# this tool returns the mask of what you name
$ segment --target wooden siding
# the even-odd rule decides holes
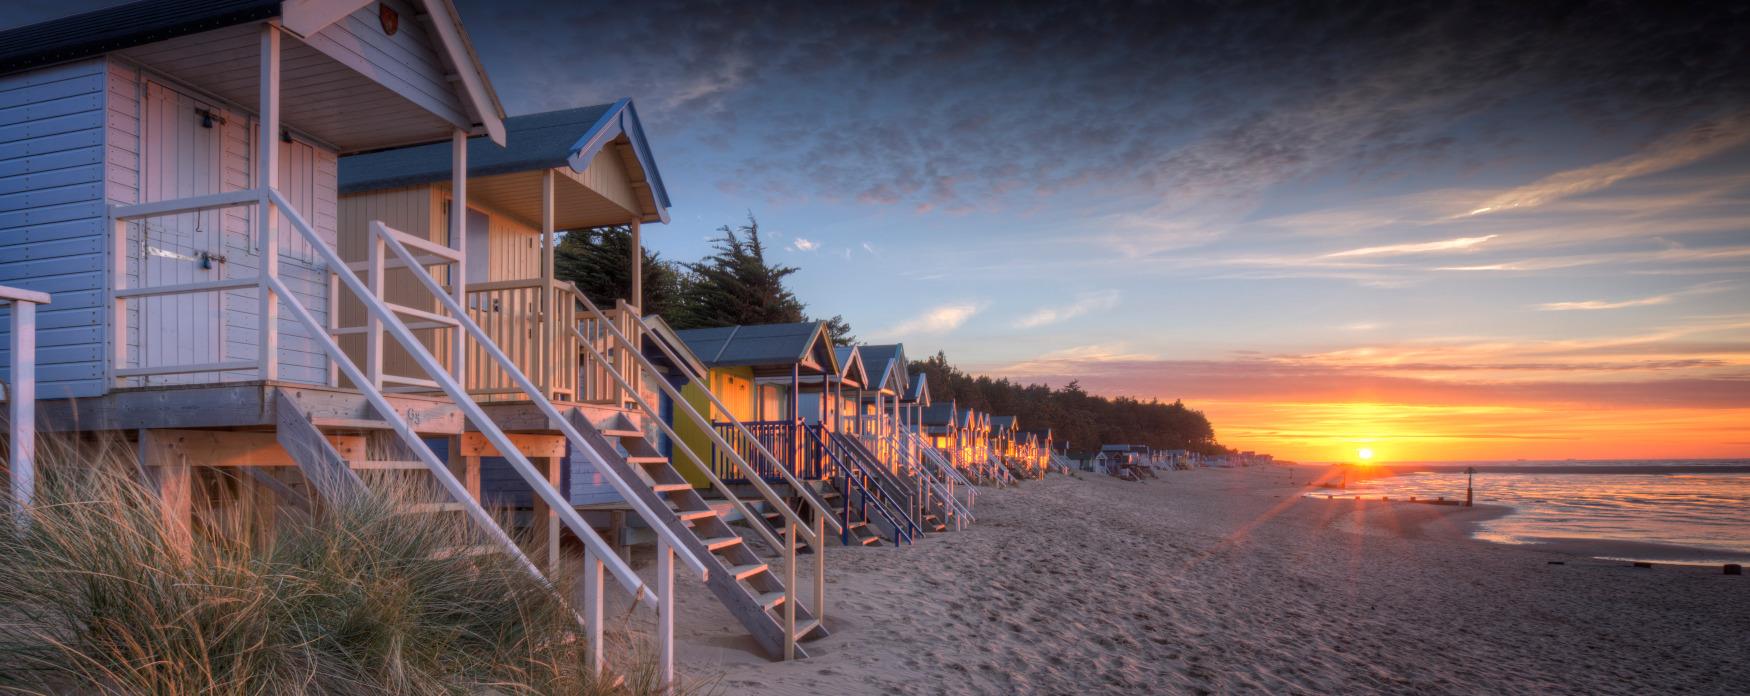
[[[370,43],[337,30],[333,36],[325,30],[310,40],[324,44],[322,50],[287,34],[282,41],[282,123],[291,130],[308,134],[348,152],[444,139],[458,125],[427,110],[386,82],[409,69],[385,55],[366,50],[371,60],[360,59],[354,50],[342,48]],[[245,24],[164,40],[122,50],[118,55],[247,109],[255,109],[258,96],[260,33],[259,24]],[[400,34],[407,33],[415,18],[404,13]],[[456,106],[445,110],[454,116]]]
[[[110,64],[108,195],[111,204],[147,202],[208,192],[241,190],[255,186],[256,123],[251,115],[223,107],[217,99],[159,85],[149,73],[117,59]],[[129,365],[190,363],[218,359],[246,359],[259,355],[258,296],[254,288],[209,295],[129,303]],[[254,278],[260,269],[261,253],[254,235],[254,208],[240,207],[200,214],[147,220],[148,237],[141,239],[141,224],[129,225],[129,287],[222,278]],[[280,190],[326,243],[335,244],[337,221],[337,156],[332,150],[296,139],[281,145]],[[190,247],[182,252],[216,251],[225,260],[214,263],[213,278],[142,277],[140,272],[149,248],[159,248],[160,234],[178,226],[218,226],[218,243],[211,249]],[[328,319],[327,273],[313,250],[282,214],[280,218],[280,276],[299,299],[321,322]],[[288,312],[281,311],[279,379],[320,385],[327,382],[328,361],[308,330]],[[190,103],[208,108],[225,120],[213,123],[217,141],[210,166],[170,168],[173,158],[188,154],[162,148],[205,147],[196,140],[170,138],[167,132],[204,133]],[[155,376],[129,379],[128,386],[199,383],[259,379],[254,371]],[[209,339],[216,341],[218,355],[193,357]],[[146,100],[151,108],[141,109],[141,96],[161,93],[164,98]],[[189,188],[188,176],[209,181],[200,188]],[[211,321],[215,312],[223,321]]]
[[[340,254],[348,262],[367,260],[370,221],[380,220],[391,227],[448,246],[449,240],[448,224],[450,199],[446,186],[422,185],[345,196],[341,201]],[[533,279],[540,275],[539,229],[490,205],[470,204],[472,210],[487,214],[488,277],[468,279],[470,283]],[[404,271],[392,271],[385,278],[386,293],[392,302],[433,311],[439,307],[430,292]],[[405,350],[391,340],[385,342],[384,374],[428,378]],[[340,326],[362,326],[365,320],[364,309],[349,292],[341,291]],[[442,361],[448,362],[448,342],[436,340],[440,332],[420,331],[422,342]],[[362,362],[364,350],[363,336],[345,336],[341,343],[351,357]],[[447,271],[438,268],[436,278],[447,283]]]
[[[104,390],[106,273],[106,213],[104,208],[105,110],[105,63],[100,58],[0,77],[0,284],[53,293],[53,303],[38,308],[38,397],[44,399],[97,395]],[[6,345],[11,323],[10,308],[0,308],[0,346]],[[11,365],[11,356],[0,347],[0,364]]]
[[[455,89],[446,76],[448,72],[439,56],[437,42],[429,37],[423,23],[417,19],[425,11],[398,0],[383,0],[365,6],[306,39],[310,46],[456,125],[466,127],[471,123]],[[379,5],[386,6],[397,12],[401,18],[398,31],[393,36],[385,34],[378,19]]]

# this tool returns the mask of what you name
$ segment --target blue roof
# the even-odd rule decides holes
[[[859,348],[866,370],[870,371],[870,382],[867,386],[873,388],[885,388],[889,380],[895,378],[893,373],[897,372],[900,388],[894,391],[904,391],[907,379],[906,369],[904,363],[903,344],[891,344],[887,345],[864,345]]]
[[[624,135],[647,178],[660,220],[667,222],[670,201],[631,99],[622,99],[613,103],[510,117],[505,119],[506,145],[502,148],[481,137],[471,138],[468,144],[468,171],[472,177],[545,170],[567,165],[581,174],[600,150]],[[451,146],[447,143],[433,143],[341,157],[338,168],[338,187],[342,194],[445,181],[451,178]]]
[[[826,331],[824,322],[802,322],[798,323],[751,325],[679,330],[674,333],[708,366],[788,366],[802,363],[815,350],[825,369],[837,373],[837,362],[833,350],[820,350]]]
[[[77,59],[190,34],[280,16],[280,0],[144,0],[10,29],[0,33],[0,74]]]

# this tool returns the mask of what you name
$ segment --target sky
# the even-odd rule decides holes
[[[1366,445],[1382,460],[1750,457],[1750,41],[1746,3],[1462,3],[1418,1],[1315,3],[736,3],[654,0],[633,5],[455,0],[504,105],[511,115],[633,98],[673,202],[671,224],[646,228],[645,242],[667,259],[693,260],[707,252],[715,228],[757,216],[775,261],[799,267],[792,286],[820,318],[842,313],[867,342],[902,341],[913,358],[940,351],[971,372],[1149,399],[1180,400],[1209,414],[1222,443],[1304,461],[1347,460]],[[5,25],[59,13],[80,3],[25,0],[7,8]]]

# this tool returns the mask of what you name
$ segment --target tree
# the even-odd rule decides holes
[[[828,334],[833,344],[837,346],[847,346],[860,344],[857,337],[851,333],[852,329],[848,321],[841,315],[835,315],[826,321]]]
[[[717,230],[722,236],[713,241],[714,253],[698,262],[685,265],[690,275],[680,281],[681,300],[672,317],[677,328],[693,328],[753,324],[804,322],[804,305],[784,284],[784,279],[797,271],[795,267],[768,264],[757,221],[750,212],[747,224],[735,228],[725,225]]]
[[[615,226],[565,232],[554,249],[555,277],[560,280],[572,282],[599,307],[611,310],[616,299],[628,297],[631,283],[630,262],[632,246],[630,227]],[[639,306],[644,314],[668,314],[674,311],[679,297],[679,275],[671,264],[661,259],[658,254],[645,247],[642,254],[642,291]]]

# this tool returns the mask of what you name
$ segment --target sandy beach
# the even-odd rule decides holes
[[[1741,693],[1750,681],[1750,577],[1721,575],[1717,568],[1635,568],[1619,563],[1478,542],[1465,537],[1468,522],[1492,510],[1302,498],[1282,468],[1170,472],[1140,485],[1087,474],[982,493],[977,526],[902,548],[833,548],[829,565],[829,622],[834,635],[808,644],[812,658],[787,664],[768,662],[698,582],[682,580],[679,663],[691,677],[713,679],[720,693],[805,694],[827,693],[982,694],[1043,693]]]

